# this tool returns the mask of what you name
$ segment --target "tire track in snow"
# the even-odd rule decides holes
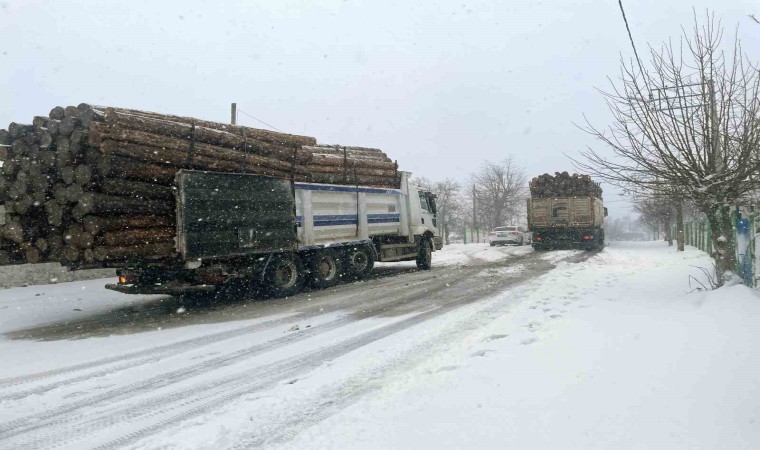
[[[479,282],[473,286],[457,287],[464,280],[473,279],[472,274],[495,265],[501,265],[503,262],[466,269],[459,268],[454,270],[456,277],[434,287],[424,288],[436,278],[421,282],[415,291],[405,295],[383,308],[376,308],[360,317],[365,318],[382,315],[395,306],[402,306],[420,295],[426,296],[448,290],[453,292],[452,300],[400,322],[351,338],[336,346],[293,357],[249,371],[142,400],[137,403],[88,414],[69,414],[75,410],[129,397],[148,393],[176,382],[211,370],[220,364],[229,365],[234,360],[243,359],[338,328],[342,324],[330,323],[315,327],[312,332],[283,337],[277,347],[272,347],[272,342],[241,353],[235,353],[211,360],[211,364],[198,364],[204,369],[185,376],[176,371],[177,378],[164,375],[138,383],[141,390],[135,391],[134,385],[78,402],[64,406],[48,413],[28,417],[0,425],[0,438],[22,437],[32,431],[46,429],[21,440],[13,439],[9,448],[33,448],[70,443],[109,427],[142,421],[166,415],[170,417],[148,424],[113,441],[109,445],[120,445],[140,439],[147,435],[225,403],[243,394],[265,389],[299,373],[315,369],[327,359],[335,358],[369,343],[468,303],[478,301],[478,291],[499,289],[490,284]],[[360,318],[353,318],[350,322],[355,322]],[[176,413],[179,408],[185,411]]]
[[[313,398],[294,405],[294,409],[284,416],[288,418],[284,422],[263,426],[259,431],[246,434],[234,444],[232,448],[238,450],[283,443],[293,439],[301,432],[325,420],[360,400],[364,396],[383,387],[383,382],[393,373],[416,365],[435,354],[464,331],[469,331],[480,326],[474,324],[479,320],[483,323],[489,322],[512,307],[511,303],[506,303],[500,298],[462,318],[458,318],[455,323],[447,325],[442,333],[418,343],[386,362],[379,368],[372,366],[363,373],[351,377],[337,386],[328,388]],[[572,253],[563,259],[548,261],[544,258],[539,258],[550,266],[539,270],[531,279],[537,278],[553,269],[558,262],[581,263],[599,252]],[[518,281],[515,286],[522,284]]]
[[[79,410],[95,407],[99,404],[107,403],[142,394],[227,366],[336,329],[359,320],[382,315],[390,309],[408,304],[409,300],[421,295],[429,295],[448,288],[445,284],[441,283],[434,287],[427,286],[438,279],[430,278],[413,287],[405,286],[397,289],[407,293],[394,299],[387,305],[377,305],[371,310],[355,315],[351,315],[289,335],[231,353],[227,354],[167,373],[162,374],[86,398],[37,414],[0,424],[0,439],[5,439],[42,428],[49,425],[57,425],[78,420],[82,415],[71,414]],[[470,270],[457,275],[447,283],[451,284],[467,279],[470,275]],[[187,395],[192,395],[194,389],[188,390]],[[210,389],[214,386],[205,386],[200,389]],[[384,291],[383,295],[388,295],[390,291]],[[57,420],[51,420],[57,417],[62,417]]]
[[[269,370],[280,373],[272,379],[259,383],[236,387],[215,399],[211,399],[206,403],[197,405],[181,413],[163,419],[96,447],[101,450],[123,447],[171,426],[175,425],[180,421],[188,419],[212,410],[241,396],[270,388],[282,381],[317,368],[327,360],[332,360],[371,343],[466,305],[485,300],[477,289],[451,285],[448,289],[457,292],[451,300],[432,309],[400,321],[346,340],[336,346],[292,358],[283,362],[284,366]],[[318,412],[307,419],[306,426],[310,426],[344,408],[369,391],[363,388],[356,392],[356,396],[349,394],[333,398],[324,413]],[[278,433],[282,439],[287,440],[295,436],[300,429],[300,422]],[[536,278],[551,270],[555,266],[547,262],[547,267],[531,275],[528,280]],[[596,253],[588,253],[572,259],[571,262],[582,262]],[[256,439],[241,443],[241,449],[256,445]],[[481,285],[483,291],[499,291],[500,287]],[[497,301],[494,309],[504,308],[503,303]],[[513,285],[521,284],[524,280],[514,280]],[[405,364],[406,360],[400,359],[396,364]],[[473,299],[473,291],[480,296]],[[486,309],[486,313],[495,313]]]
[[[0,401],[17,400],[33,395],[38,395],[68,385],[154,362],[168,356],[174,356],[187,351],[196,350],[203,346],[210,345],[249,334],[267,330],[277,326],[288,324],[309,316],[309,310],[283,318],[193,338],[129,353],[42,372],[10,378],[0,380],[0,390],[6,389],[39,381],[47,378],[89,370],[118,363],[125,363],[120,365],[58,381],[53,383],[7,394],[0,394]],[[408,286],[391,288],[384,291],[383,296],[392,295],[397,291],[408,290]],[[364,299],[365,304],[375,299]],[[418,280],[418,283],[424,283],[430,280]],[[343,294],[349,297],[353,294]]]

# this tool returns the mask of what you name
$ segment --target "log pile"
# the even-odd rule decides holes
[[[53,108],[47,116],[34,117],[31,125],[11,123],[7,130],[0,130],[0,206],[0,264],[55,261],[74,268],[95,267],[118,267],[130,261],[165,260],[175,258],[175,174],[180,169],[259,174],[288,178],[294,181],[399,188],[398,166],[379,149],[318,145],[314,138],[175,116],[125,109],[80,104],[75,106]]]
[[[576,173],[571,175],[567,172],[555,172],[554,176],[547,174],[541,175],[532,179],[530,183],[530,192],[532,197],[542,198],[565,197],[584,197],[593,196],[602,199],[602,190],[599,184],[595,182],[587,175],[580,175]]]

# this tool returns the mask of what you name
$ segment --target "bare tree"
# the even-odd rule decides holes
[[[668,41],[659,51],[650,47],[649,69],[642,73],[637,64],[621,62],[620,80],[613,83],[612,91],[603,93],[613,117],[613,123],[605,130],[588,124],[587,131],[611,148],[616,157],[610,158],[591,149],[583,152],[584,160],[575,164],[597,177],[632,192],[667,197],[675,193],[692,202],[707,216],[711,229],[717,274],[721,285],[732,274],[735,262],[731,207],[756,186],[760,170],[760,78],[757,70],[743,53],[737,36],[727,52],[722,48],[723,27],[709,12],[703,25],[696,19],[691,35],[683,29],[683,36],[677,44]]]
[[[673,222],[676,217],[676,208],[668,198],[656,197],[639,197],[634,202],[634,210],[639,213],[642,222],[654,229],[663,229],[665,233],[665,238],[669,245],[673,246],[673,238],[671,230]]]
[[[499,163],[485,162],[478,173],[473,175],[471,184],[473,188],[476,205],[477,218],[480,226],[492,228],[503,225],[509,220],[515,221],[524,212],[525,200],[527,193],[527,177],[523,169],[517,165],[511,156]]]

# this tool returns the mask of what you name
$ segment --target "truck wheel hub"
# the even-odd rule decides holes
[[[356,270],[364,270],[368,264],[368,260],[366,255],[362,252],[357,252],[352,255],[352,264]]]
[[[297,277],[297,272],[294,263],[287,263],[279,266],[275,273],[275,278],[278,285],[284,287],[289,287],[296,283]]]
[[[337,270],[336,266],[335,261],[330,258],[322,258],[318,265],[318,269],[319,275],[322,279],[329,280],[335,277]]]

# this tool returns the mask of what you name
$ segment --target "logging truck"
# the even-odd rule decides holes
[[[528,222],[529,229],[532,233],[532,244],[535,250],[550,250],[560,248],[578,248],[588,250],[602,249],[604,245],[604,237],[603,222],[607,212],[601,199],[593,195],[586,196],[558,197],[532,197],[527,200]]]
[[[369,275],[375,262],[415,260],[418,269],[427,270],[431,267],[432,252],[441,248],[442,239],[437,230],[435,195],[409,184],[409,173],[400,172],[399,189],[374,187],[297,182],[292,179],[249,174],[180,170],[176,175],[176,260],[141,261],[122,267],[117,271],[118,283],[106,285],[108,289],[131,294],[158,294],[181,295],[193,293],[211,293],[227,286],[259,287],[272,296],[288,296],[299,292],[305,283],[321,288],[335,285],[343,279],[363,278]]]

